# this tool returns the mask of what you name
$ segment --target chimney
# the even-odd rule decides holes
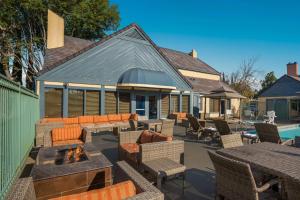
[[[298,63],[296,62],[292,63],[288,63],[287,66],[287,75],[292,76],[296,76],[297,78],[298,74]]]
[[[193,50],[188,54],[190,55],[194,58],[197,58],[197,51],[195,49],[191,49]]]
[[[52,11],[48,9],[48,17],[47,36],[47,48],[50,49],[54,48],[63,47],[64,45],[64,19]]]

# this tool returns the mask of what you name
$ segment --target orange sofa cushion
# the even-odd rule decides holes
[[[76,117],[72,118],[63,118],[63,122],[66,124],[78,124],[79,121],[77,117],[75,118]]]
[[[56,141],[52,143],[52,146],[58,146],[65,145],[80,144],[84,144],[84,143],[83,141],[79,139],[74,139],[76,140],[68,140],[60,141]]]
[[[82,131],[82,129],[79,125],[77,126],[69,126],[60,128],[56,128],[52,129],[52,142],[62,141],[71,140],[75,140],[80,139]]]
[[[138,153],[139,151],[139,145],[136,143],[124,143],[126,144],[122,144],[121,147],[122,149],[129,153]]]
[[[182,112],[180,113],[179,114],[179,118],[186,118],[186,113]]]
[[[152,142],[153,133],[149,132],[151,131],[146,130],[145,129],[141,135],[140,140],[140,142],[141,144],[150,143]]]
[[[93,123],[94,119],[94,116],[80,116],[79,118],[79,122],[80,124],[85,123]]]
[[[113,121],[111,122],[116,121],[121,121],[122,119],[121,120],[121,115],[117,114],[112,114],[108,115],[108,117],[109,121]]]
[[[171,136],[167,136],[155,133],[154,135],[153,133],[152,142],[159,142],[168,141],[172,141],[172,137]]]
[[[120,183],[114,184],[114,185],[99,189],[91,190],[89,191],[76,194],[68,195],[60,197],[54,198],[51,200],[121,200],[126,199],[132,197],[136,195],[136,188],[132,181],[128,180]]]
[[[100,116],[94,116],[93,121],[95,123],[109,122],[108,117],[107,115],[102,115]]]
[[[129,113],[125,114],[121,114],[121,120],[123,121],[127,121],[131,119],[131,114]]]

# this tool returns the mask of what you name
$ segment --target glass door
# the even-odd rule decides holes
[[[140,116],[144,116],[146,115],[146,111],[145,107],[146,108],[145,104],[146,100],[145,96],[140,95],[136,95],[136,113]]]
[[[149,119],[157,119],[157,100],[156,96],[149,96]]]

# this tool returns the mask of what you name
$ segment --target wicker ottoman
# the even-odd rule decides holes
[[[183,193],[184,191],[184,174],[186,167],[183,165],[172,160],[168,158],[158,158],[160,159],[156,159],[148,161],[142,163],[145,170],[149,171],[149,172],[157,178],[157,185],[158,189],[161,189],[161,184],[162,180],[164,177],[168,178],[170,176],[181,174],[182,174],[183,178]]]

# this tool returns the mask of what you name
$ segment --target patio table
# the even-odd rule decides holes
[[[259,143],[237,147],[226,149],[218,150],[217,153],[224,156],[244,162],[249,163],[253,167],[262,171],[269,174],[275,175],[281,178],[287,178],[295,181],[300,183],[300,149],[294,147],[272,143],[264,142],[263,143]]]
[[[142,120],[137,122],[143,125],[145,129],[150,130],[150,128],[154,127],[156,132],[157,130],[157,126],[161,126],[162,124],[162,120],[158,119],[151,119],[147,120]]]

